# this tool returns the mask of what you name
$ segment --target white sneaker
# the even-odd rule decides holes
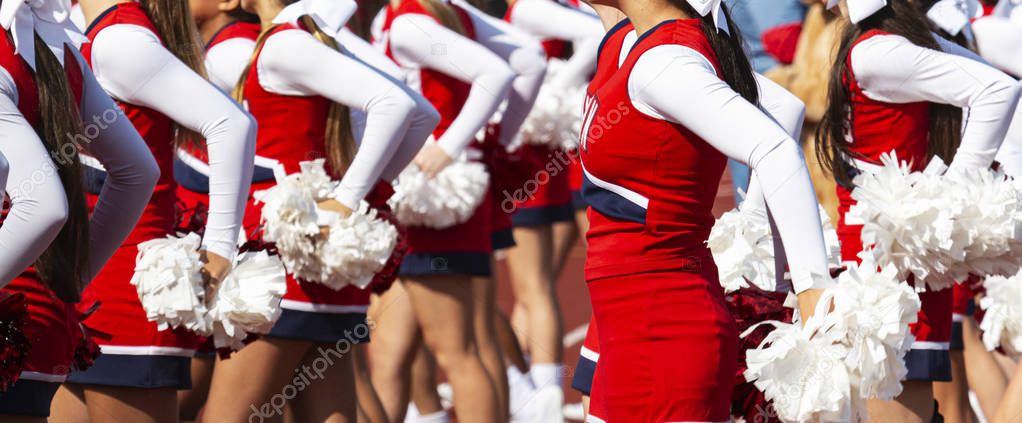
[[[531,404],[533,409],[536,423],[565,423],[563,412],[564,396],[561,386],[551,385],[536,390],[534,399]]]

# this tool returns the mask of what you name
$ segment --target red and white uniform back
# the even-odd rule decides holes
[[[331,101],[324,96],[299,96],[274,93],[266,89],[260,81],[258,63],[264,51],[257,50],[245,83],[245,103],[259,125],[256,150],[257,156],[276,161],[289,173],[300,172],[300,162],[327,157],[325,146],[326,128]],[[351,285],[336,291],[320,283],[300,281],[288,274],[287,292],[281,303],[284,313],[271,332],[271,336],[297,338],[325,342],[334,342],[345,337],[338,332],[364,321],[369,302],[370,292]],[[244,220],[246,233],[257,233],[260,223],[262,205],[255,205],[251,196]],[[305,31],[295,24],[283,24],[272,30],[265,40],[287,31]],[[252,183],[251,193],[265,190],[275,185],[275,179]]]
[[[730,419],[729,402],[737,350],[737,329],[725,306],[715,267],[705,243],[714,221],[711,209],[727,159],[722,153],[683,126],[647,115],[634,106],[627,83],[640,56],[660,45],[681,45],[700,53],[720,73],[715,54],[702,30],[700,20],[675,20],[662,23],[639,38],[621,67],[587,99],[580,148],[584,171],[583,194],[590,207],[586,271],[600,343],[600,359],[591,396],[594,415],[607,421],[725,421]],[[677,310],[686,310],[683,319]]]
[[[909,162],[913,171],[923,170],[928,162],[927,152],[929,136],[930,102],[919,102],[898,104],[881,102],[869,98],[859,86],[850,67],[847,84],[850,94],[851,113],[850,132],[853,141],[850,146],[851,152],[869,164],[879,165],[881,154],[895,151],[899,160]],[[950,376],[940,369],[946,368],[947,353],[952,327],[952,288],[936,292],[930,291],[920,294],[922,305],[918,322],[911,327],[917,341],[906,357],[910,380],[949,380]],[[843,260],[859,262],[858,253],[862,251],[861,225],[850,225],[845,220],[845,216],[854,203],[849,188],[837,186],[840,217],[837,230],[841,243]],[[888,35],[882,31],[874,30],[862,35],[856,44],[877,36]]]
[[[442,230],[414,226],[408,228],[408,239],[409,249],[399,272],[403,275],[417,275],[443,273],[458,273],[485,276],[490,275],[489,256],[492,250],[491,227],[491,198],[488,194],[472,217],[464,223]],[[460,114],[472,88],[470,84],[439,71],[424,66],[409,72],[409,85],[416,87],[440,114],[440,123],[433,132],[434,138],[439,140]],[[382,30],[386,55],[400,65],[389,40],[389,33],[395,20],[403,15],[422,15],[435,19],[418,1],[404,0],[396,7],[391,3],[386,7]],[[449,4],[460,19],[467,39],[475,39],[474,27],[470,16],[457,5]],[[469,157],[481,157],[478,143],[471,143],[466,151]]]
[[[197,345],[198,338],[192,333],[185,330],[158,331],[156,323],[148,321],[135,288],[129,284],[134,272],[138,244],[152,239],[161,238],[173,233],[175,221],[174,210],[176,184],[171,171],[174,157],[174,122],[167,116],[153,109],[118,101],[120,107],[147,144],[162,172],[155,189],[142,217],[129,237],[84,292],[79,308],[83,311],[100,302],[100,307],[85,323],[94,332],[100,334],[96,339],[104,354],[122,355],[141,360],[148,356],[160,356],[155,360],[161,360],[165,357],[191,357]],[[93,41],[104,29],[117,25],[135,25],[159,34],[139,3],[129,2],[119,4],[105,12],[94,21],[85,34]],[[93,42],[82,45],[83,56],[91,63]],[[93,207],[99,195],[92,185],[89,200]],[[90,372],[100,372],[105,370],[94,368]],[[79,380],[91,384],[92,380]],[[120,369],[126,373],[130,369]]]
[[[615,74],[634,40],[634,27],[629,20],[625,19],[610,29],[602,42],[598,52],[596,70],[587,88],[587,97],[585,105],[594,100],[596,92],[610,77]],[[600,353],[598,334],[595,320],[591,319],[583,344],[579,360],[572,383],[572,387],[588,396],[591,392],[593,380]],[[581,166],[576,166],[578,181],[581,188]]]

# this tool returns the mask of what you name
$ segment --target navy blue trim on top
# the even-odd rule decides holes
[[[613,192],[604,189],[592,183],[589,179],[587,175],[583,175],[583,183],[581,191],[585,201],[588,205],[602,214],[617,219],[644,224],[646,223],[646,209]]]
[[[643,40],[654,33],[657,30],[663,26],[672,23],[682,21],[682,19],[670,19],[672,20],[667,20],[660,23],[651,28],[639,36],[636,41],[634,45],[638,46],[637,45]]]
[[[224,31],[228,28],[240,22],[238,21],[233,21],[223,26],[215,32],[208,42],[204,45],[204,51],[208,51],[209,49],[221,34]]]
[[[92,367],[85,371],[77,371],[70,373],[67,382],[88,385],[115,386],[141,388],[162,388],[191,389],[190,357],[154,355],[129,355],[101,354],[95,361]]]
[[[606,34],[599,44],[598,53],[597,57],[601,57],[603,48],[608,40],[617,32],[630,23],[630,20],[626,18],[614,25]]]
[[[119,8],[120,4],[115,4],[98,15],[88,27],[84,33],[86,35],[92,32],[96,25],[98,24],[108,15]]]

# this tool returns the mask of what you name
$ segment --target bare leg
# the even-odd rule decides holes
[[[434,354],[440,367],[448,377],[455,397],[455,412],[460,422],[497,422],[496,394],[480,358],[474,340],[472,318],[473,308],[471,278],[467,275],[442,275],[408,278],[406,286],[422,331],[424,342]]]
[[[368,369],[368,364],[366,360],[368,352],[368,347],[365,343],[356,346],[352,353],[356,393],[360,416],[358,421],[366,423],[387,423],[388,421],[386,413],[382,403],[372,383]]]
[[[509,391],[506,370],[500,345],[497,339],[495,317],[497,311],[496,296],[496,280],[491,278],[474,278],[472,282],[474,302],[474,314],[473,318],[476,342],[480,356],[497,394],[497,409],[500,414],[498,423],[502,423],[508,420],[509,400]]]
[[[572,222],[560,222],[554,223],[552,227],[553,245],[553,255],[554,259],[553,264],[552,273],[556,281],[565,269],[566,264],[571,256],[571,253],[579,238],[579,232],[576,224],[573,220]]]
[[[993,423],[1016,423],[1022,420],[1022,366],[1016,366],[1015,371],[1011,378],[1011,381],[1006,390],[999,407],[996,412],[993,419],[989,420]]]
[[[411,363],[421,342],[421,336],[405,283],[397,282],[383,295],[373,299],[369,312],[370,318],[374,323],[369,345],[371,372],[371,379],[386,413],[391,422],[403,422],[406,414],[410,393]]]
[[[179,412],[181,421],[192,421],[196,420],[199,413],[206,401],[212,379],[213,370],[215,362],[215,357],[193,357],[191,364],[191,369],[192,389],[188,390],[179,390],[178,393]]]
[[[495,321],[497,339],[504,354],[508,361],[520,371],[524,374],[528,372],[528,364],[525,359],[524,353],[507,316],[497,309]]]
[[[939,404],[940,411],[947,423],[976,423],[976,418],[971,409],[964,357],[963,351],[950,351],[952,374],[952,382],[934,382],[934,395]]]
[[[983,413],[989,421],[996,414],[1008,385],[1008,378],[1003,372],[994,355],[987,350],[980,337],[978,326],[972,317],[966,317],[963,322],[964,357],[966,364],[966,373],[970,389],[975,393]]]
[[[444,411],[441,399],[437,391],[437,385],[436,362],[432,355],[425,347],[420,347],[412,364],[411,377],[411,401],[415,406],[418,411],[420,416],[425,416]]]
[[[868,402],[870,421],[878,423],[894,422],[915,423],[929,423],[934,413],[934,403],[932,382],[926,381],[905,381],[903,393],[892,401],[886,401],[872,400]]]
[[[88,418],[93,422],[174,423],[178,422],[178,407],[176,390],[172,388],[136,388],[90,385],[83,385],[85,402],[88,407]]]
[[[81,385],[70,384],[64,383],[57,391],[51,405],[50,416],[48,420],[51,423],[90,423],[88,415],[88,409],[85,402],[85,395]],[[5,418],[1,418],[0,421],[9,421]]]
[[[208,401],[203,414],[204,422],[244,422],[255,416],[259,416],[268,421],[280,421],[283,417],[289,397],[294,398],[292,389],[298,390],[297,381],[306,384],[308,377],[299,373],[299,366],[312,344],[306,341],[267,337],[263,337],[251,343],[225,360],[219,360],[215,367]]]
[[[561,364],[563,325],[554,287],[553,272],[553,246],[552,231],[550,227],[514,228],[514,236],[519,245],[508,250],[508,261],[514,293],[518,303],[522,305],[527,315],[529,353],[533,364]]]
[[[291,409],[295,414],[296,422],[315,423],[353,423],[357,421],[357,409],[352,357],[352,347],[350,343],[349,344],[321,344],[307,352],[299,368],[304,374],[317,376],[305,388],[297,390],[297,394],[291,402]]]

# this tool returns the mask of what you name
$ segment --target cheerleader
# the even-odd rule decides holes
[[[741,37],[722,4],[691,1],[633,2],[629,0],[605,4],[622,10],[641,35],[616,73],[588,99],[580,149],[586,178],[583,193],[590,206],[586,271],[601,350],[592,393],[592,411],[605,421],[728,421],[738,342],[734,321],[727,310],[715,267],[705,244],[712,222],[711,208],[728,156],[748,164],[759,181],[790,260],[792,281],[804,319],[813,312],[822,289],[831,285],[817,205],[799,146],[788,133],[755,106],[758,99],[757,82],[741,46]]]
[[[5,252],[0,258],[0,285],[4,294],[20,294],[26,296],[29,318],[24,329],[30,343],[20,379],[0,395],[0,421],[42,422],[49,415],[51,398],[73,365],[80,338],[79,315],[72,309],[82,290],[110,258],[138,220],[159,177],[159,168],[130,122],[103,91],[74,47],[85,39],[65,20],[71,5],[63,1],[29,4],[20,1],[5,1],[0,4],[0,21],[5,30],[0,39],[0,115],[1,151],[11,162],[0,160],[0,178],[6,181],[11,206],[0,230],[0,244]],[[86,149],[109,170],[105,191],[99,196],[90,218],[86,204],[79,149]]]
[[[205,49],[205,67],[208,73],[209,80],[226,92],[231,92],[243,72],[248,59],[254,49],[256,39],[261,31],[257,18],[241,9],[240,0],[189,0],[190,8]]]
[[[530,376],[541,398],[560,392],[563,373],[561,341],[564,329],[561,314],[554,287],[559,273],[577,239],[572,202],[569,169],[574,160],[557,145],[532,145],[526,140],[520,151],[529,167],[529,179],[518,189],[525,193],[524,200],[518,191],[504,193],[500,201],[513,201],[514,213],[512,217],[517,246],[508,250],[507,260],[516,301],[512,317],[521,344],[531,356]],[[519,0],[510,2],[505,19],[513,25],[545,41],[548,57],[554,58],[564,54],[565,42],[570,42],[574,52],[562,68],[548,78],[549,90],[570,95],[587,81],[595,66],[597,51],[602,33],[599,20],[573,6],[566,6],[550,0]],[[550,412],[561,408],[555,401],[550,404]]]
[[[1017,0],[982,0],[983,9],[980,16],[973,21],[972,30],[975,36],[978,52],[993,65],[1016,77],[1022,77],[1022,29],[1022,8]]]
[[[259,16],[263,30],[235,91],[235,97],[246,104],[260,125],[256,155],[274,160],[288,172],[297,172],[302,161],[318,158],[327,158],[328,173],[343,177],[332,199],[320,203],[319,207],[348,217],[381,181],[396,178],[436,125],[439,118],[427,102],[373,69],[339,51],[334,35],[345,22],[319,1],[259,0],[242,4],[244,9]],[[281,304],[282,314],[270,333],[216,364],[211,389],[204,416],[212,421],[239,421],[280,418],[288,403],[299,421],[326,421],[332,419],[356,419],[355,389],[350,352],[354,344],[367,342],[370,328],[365,318],[371,292],[352,285],[335,290],[317,281],[298,280],[289,274],[287,292]],[[348,109],[358,109],[365,113],[364,127],[360,132],[361,141],[356,153]],[[259,210],[250,200],[250,214],[246,219],[246,232],[258,234]],[[274,186],[272,179],[256,182],[253,192]]]
[[[418,347],[418,333],[435,356],[440,367],[448,376],[456,399],[455,410],[460,421],[499,421],[496,393],[475,346],[472,315],[474,305],[471,278],[491,276],[489,257],[492,250],[490,224],[491,198],[486,197],[467,221],[442,230],[417,226],[409,227],[410,250],[401,267],[400,278],[402,287],[408,294],[406,302],[390,304],[401,296],[394,288],[381,298],[387,313],[379,319],[376,332],[405,342],[389,345],[382,343],[372,343],[373,379],[391,419],[401,421],[408,400],[407,390],[403,389],[410,363]],[[480,157],[479,150],[466,148],[505,98],[516,74],[498,55],[476,42],[477,31],[470,16],[460,7],[436,0],[394,0],[383,12],[380,42],[393,60],[410,71],[423,94],[441,113],[441,123],[435,134],[437,141],[426,146],[415,159],[415,165],[431,178],[461,156]]]
[[[96,339],[103,354],[91,369],[72,374],[57,400],[61,421],[77,420],[87,415],[143,421],[177,418],[176,389],[189,387],[189,361],[196,348],[197,336],[183,330],[159,331],[155,322],[148,321],[135,287],[131,285],[139,243],[165,237],[174,231],[174,183],[171,169],[175,146],[203,135],[210,159],[210,211],[202,243],[203,271],[213,285],[229,272],[236,248],[245,198],[250,184],[255,124],[239,107],[200,76],[201,64],[187,3],[168,0],[147,0],[121,3],[111,0],[86,0],[79,2],[89,27],[86,35],[92,40],[81,49],[105,90],[113,96],[145,140],[163,171],[140,223],[85,292],[79,306],[82,312],[103,303],[85,324],[91,330],[104,335]],[[92,196],[104,189],[104,166],[89,166]]]
[[[840,2],[842,14],[852,21],[843,36],[830,82],[829,105],[819,130],[817,151],[824,169],[828,169],[838,183],[837,193],[840,200],[838,232],[845,260],[855,260],[862,249],[859,226],[849,225],[843,218],[853,204],[850,165],[861,172],[873,169],[882,154],[893,150],[915,170],[924,169],[931,154],[953,159],[950,170],[989,167],[1004,136],[1019,95],[1019,88],[1013,80],[995,69],[976,61],[943,52],[926,19],[909,0]],[[874,401],[870,405],[870,416],[878,421],[929,421],[935,415],[932,382],[950,380],[949,348],[952,322],[952,290],[920,293],[922,304],[918,323],[912,326],[916,341],[906,357],[908,376],[903,393],[893,402]],[[960,108],[969,107],[969,114],[962,132]]]

